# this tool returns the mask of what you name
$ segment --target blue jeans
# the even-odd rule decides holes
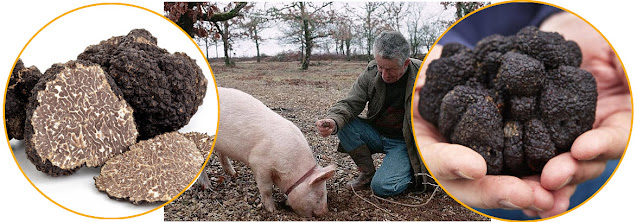
[[[408,186],[412,176],[412,171],[406,145],[404,139],[395,139],[384,137],[370,125],[364,122],[359,118],[355,118],[339,130],[337,134],[341,144],[346,151],[349,152],[363,145],[367,145],[368,149],[373,153],[384,153],[386,154],[381,165],[376,171],[370,185],[374,193],[379,196],[390,196],[399,194],[405,190]]]

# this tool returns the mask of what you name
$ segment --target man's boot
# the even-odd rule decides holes
[[[354,161],[358,168],[360,172],[359,176],[355,179],[347,183],[348,189],[350,185],[355,190],[361,190],[367,188],[371,181],[375,173],[375,168],[372,157],[370,151],[366,145],[362,145],[353,150],[348,153]]]

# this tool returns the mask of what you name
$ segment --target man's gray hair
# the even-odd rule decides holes
[[[384,31],[377,36],[374,41],[373,48],[374,55],[379,56],[384,59],[396,59],[399,65],[401,65],[409,58],[410,54],[410,44],[400,32],[396,31]]]

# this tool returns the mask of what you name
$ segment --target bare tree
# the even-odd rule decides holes
[[[407,4],[406,2],[387,2],[382,5],[384,10],[384,13],[387,23],[393,30],[401,32],[401,24],[404,20],[407,13],[407,12],[406,8]],[[422,9],[418,9],[419,12]],[[421,4],[423,3],[418,3]]]
[[[455,7],[456,9],[456,21],[462,18],[472,12],[484,6],[491,4],[490,2],[442,2],[439,4],[442,4],[445,8],[446,9],[449,7]]]
[[[241,11],[247,6],[247,2],[228,3],[222,10],[216,3],[200,2],[167,2],[163,4],[166,16],[178,25],[192,37],[204,38],[210,35],[220,36],[223,42],[224,48],[224,61],[225,65],[231,65],[230,57],[228,52],[231,48],[230,40],[231,34],[229,26],[234,23],[228,21],[241,15]],[[210,22],[215,28],[210,29]]]
[[[260,57],[261,57],[260,49],[259,48],[264,39],[261,35],[261,32],[265,29],[270,27],[270,18],[266,11],[258,9],[254,9],[252,10],[248,10],[244,17],[245,19],[240,23],[240,27],[244,30],[242,34],[254,42],[256,49],[256,54],[257,62],[261,61]]]
[[[389,29],[386,25],[386,23],[380,15],[381,11],[381,7],[386,3],[383,2],[366,2],[362,8],[364,13],[358,16],[359,19],[362,20],[362,24],[361,28],[363,40],[366,45],[366,48],[368,61],[371,61],[373,58],[371,51],[372,51],[373,42],[375,38],[381,31]]]
[[[332,14],[328,7],[333,3],[329,2],[320,3],[306,2],[293,2],[280,9],[272,9],[276,16],[289,24],[289,29],[283,31],[290,35],[288,38],[295,42],[301,42],[301,70],[307,70],[309,67],[310,60],[315,43],[319,38],[327,37],[329,34],[325,28],[324,24],[331,22],[333,12]]]

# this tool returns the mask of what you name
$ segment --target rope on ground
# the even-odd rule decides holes
[[[424,203],[416,204],[411,204],[403,203],[388,199],[380,197],[376,195],[372,192],[371,196],[378,199],[391,203],[403,206],[410,207],[415,207],[413,208],[420,207],[426,205],[432,200],[436,193],[439,189],[440,188],[438,184],[432,183],[431,183],[424,181],[423,184],[428,185],[435,187],[434,191],[432,193],[429,197]],[[421,173],[420,173],[415,176],[418,176],[425,175],[433,179],[432,175]]]
[[[404,220],[401,216],[391,213],[390,211],[375,204],[358,194],[354,188],[352,187],[354,186],[350,186],[355,195],[359,197],[361,199],[375,207],[392,216],[401,219],[399,220]]]

